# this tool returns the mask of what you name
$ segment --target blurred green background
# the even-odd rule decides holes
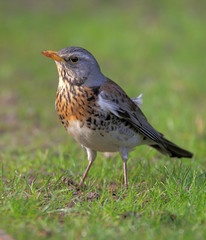
[[[41,50],[57,50],[70,46],[78,46],[86,48],[96,57],[104,74],[116,82],[133,98],[143,92],[143,110],[151,124],[170,139],[179,145],[193,152],[195,156],[193,160],[182,159],[183,172],[187,165],[193,173],[198,169],[198,174],[205,173],[205,146],[206,138],[205,125],[206,113],[205,109],[206,101],[206,1],[186,0],[152,0],[110,1],[90,0],[86,1],[22,0],[14,0],[0,1],[0,142],[0,157],[2,172],[2,183],[4,196],[8,195],[3,209],[6,228],[15,235],[15,231],[19,233],[19,240],[24,232],[27,239],[34,225],[41,229],[42,224],[36,223],[36,215],[32,215],[34,222],[26,232],[27,223],[20,225],[14,223],[22,216],[31,218],[30,211],[23,206],[27,198],[21,195],[19,204],[13,202],[16,210],[11,211],[10,200],[12,204],[11,189],[16,189],[15,180],[21,178],[21,173],[39,176],[36,189],[47,180],[48,176],[57,176],[60,168],[79,179],[79,173],[83,172],[87,163],[86,156],[79,146],[67,134],[59,122],[54,107],[55,94],[58,82],[58,74],[54,62],[41,54]],[[153,185],[160,169],[164,169],[165,165],[172,164],[167,168],[171,170],[174,162],[167,161],[156,152],[145,147],[139,147],[136,151],[131,153],[132,158],[129,163],[130,178],[135,182],[147,181]],[[113,173],[118,182],[121,177],[122,172],[120,159],[114,162],[115,168],[104,161],[97,160],[89,178],[90,183],[92,178],[99,182],[104,181],[113,182]],[[44,215],[44,196],[39,212],[34,209],[36,214]],[[114,217],[109,215],[108,219],[112,225],[119,226]],[[24,192],[24,183],[20,182],[19,188]],[[102,232],[101,223],[97,222],[99,231]],[[187,223],[192,215],[185,215]],[[205,206],[198,209],[203,214]],[[79,229],[83,225],[79,217]],[[187,235],[190,236],[190,227],[189,225]],[[32,201],[30,206],[37,206]],[[22,211],[19,215],[19,205]],[[86,226],[88,220],[84,217]],[[198,237],[199,232],[198,227],[196,232]],[[176,233],[171,235],[176,239]],[[20,234],[19,228],[24,229]],[[107,230],[107,223],[103,225]],[[152,164],[151,169],[149,164],[150,160]],[[52,216],[50,222],[54,223]],[[202,221],[200,216],[198,224]],[[59,207],[54,205],[54,209]]]
[[[143,110],[152,124],[161,131],[174,138],[179,139],[179,143],[186,141],[183,145],[195,149],[193,143],[195,136],[203,134],[203,127],[198,125],[202,125],[205,118],[206,90],[205,70],[206,66],[206,35],[205,26],[206,22],[205,1],[194,1],[190,0],[176,1],[90,1],[24,1],[19,1],[1,1],[0,5],[1,13],[0,18],[1,22],[0,31],[1,35],[0,42],[1,60],[0,67],[0,100],[1,104],[0,113],[1,120],[0,125],[1,139],[0,146],[3,151],[7,148],[25,147],[29,145],[33,147],[45,144],[55,144],[55,141],[63,143],[68,137],[60,126],[54,108],[54,100],[58,77],[55,63],[41,55],[41,50],[57,50],[69,46],[81,46],[92,52],[99,62],[104,74],[120,84],[132,98],[143,92]]]
[[[162,131],[169,132],[171,137],[176,136],[178,140],[182,134],[188,135],[185,140],[189,141],[196,135],[197,125],[201,123],[205,117],[206,89],[205,73],[206,61],[205,1],[194,1],[190,0],[176,1],[80,1],[21,1],[1,1],[0,5],[1,11],[0,42],[1,60],[0,67],[0,100],[1,104],[0,115],[1,148],[26,146],[32,138],[32,145],[35,145],[38,141],[51,142],[51,135],[45,133],[51,129],[55,132],[55,137],[59,140],[66,135],[58,125],[53,106],[57,84],[57,72],[55,64],[41,55],[41,50],[57,50],[69,46],[81,46],[92,52],[100,63],[103,72],[123,87],[132,98],[143,92],[144,103],[143,110],[150,121]],[[198,130],[202,133],[203,129]]]
[[[16,157],[26,153],[26,159],[31,159],[31,155],[35,156],[38,149],[55,149],[55,147],[65,145],[69,146],[73,142],[60,125],[54,109],[55,94],[58,82],[58,76],[55,64],[41,54],[41,50],[57,50],[69,46],[78,46],[83,47],[92,52],[97,59],[104,74],[119,84],[127,92],[129,96],[134,97],[142,93],[144,102],[142,108],[151,123],[161,132],[182,146],[195,152],[196,157],[204,155],[205,135],[204,125],[206,98],[206,82],[205,78],[206,68],[206,27],[205,1],[184,0],[180,1],[155,1],[151,0],[127,1],[55,1],[51,0],[41,1],[9,1],[0,1],[0,18],[1,22],[0,29],[1,36],[0,49],[1,53],[0,64],[0,131],[1,135],[0,148],[1,159],[5,160],[4,168],[9,168],[11,158],[13,165],[18,164]],[[79,148],[77,144],[72,146]]]

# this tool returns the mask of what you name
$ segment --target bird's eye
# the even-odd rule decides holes
[[[79,58],[75,56],[73,56],[69,58],[70,62],[75,63],[79,61]]]

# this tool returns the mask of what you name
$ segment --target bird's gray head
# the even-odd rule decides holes
[[[101,85],[105,80],[104,76],[101,72],[99,65],[93,55],[86,50],[82,48],[78,47],[68,47],[60,50],[56,52],[50,51],[43,51],[42,53],[46,56],[51,58],[55,60],[58,70],[60,78],[61,77],[65,80],[67,80],[70,84],[77,85],[88,86],[88,87]]]

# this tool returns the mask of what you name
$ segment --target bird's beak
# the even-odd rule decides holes
[[[42,51],[41,53],[45,56],[53,59],[60,62],[61,61],[65,61],[65,60],[57,55],[57,52],[53,51]]]

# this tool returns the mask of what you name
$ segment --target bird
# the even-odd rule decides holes
[[[131,99],[119,85],[107,77],[103,74],[97,61],[93,55],[85,49],[80,47],[67,47],[57,51],[42,51],[42,54],[54,60],[56,64],[59,76],[58,86],[56,94],[55,107],[60,120],[67,132],[79,143],[86,149],[87,154],[88,164],[78,187],[83,187],[85,179],[92,165],[96,158],[97,152],[119,152],[123,162],[123,177],[124,185],[128,188],[127,164],[129,152],[139,145],[147,145],[155,149],[161,153],[172,158],[192,158],[194,154],[178,146],[165,138],[163,134],[153,128],[140,108],[142,102],[141,96]]]

